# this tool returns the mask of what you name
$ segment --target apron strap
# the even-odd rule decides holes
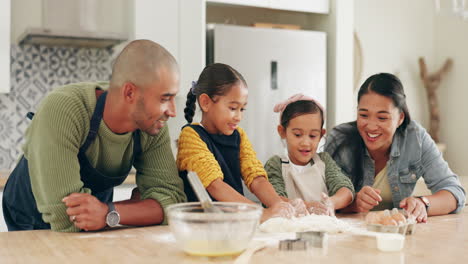
[[[106,97],[107,95],[107,91],[106,91],[100,95],[102,96],[99,96],[98,100],[90,122],[90,129],[84,144],[81,146],[80,151],[85,152],[94,140],[96,137],[98,132],[104,109]]]

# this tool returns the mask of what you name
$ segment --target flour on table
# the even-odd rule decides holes
[[[259,226],[260,231],[268,233],[291,232],[316,231],[320,231],[330,233],[339,233],[352,230],[352,228],[349,224],[345,222],[334,217],[323,215],[313,215],[303,216],[305,217],[287,219],[287,218],[278,217],[272,218],[266,221]]]

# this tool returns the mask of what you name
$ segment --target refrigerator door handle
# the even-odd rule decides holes
[[[277,61],[271,61],[270,66],[271,70],[270,71],[270,80],[271,80],[270,84],[271,90],[277,90],[278,88],[277,70],[277,65],[278,65]]]

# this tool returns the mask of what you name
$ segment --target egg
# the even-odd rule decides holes
[[[390,211],[386,209],[387,210],[379,211],[377,212],[378,216],[382,219],[382,218],[391,216]]]
[[[404,214],[398,213],[396,213],[392,215],[392,217],[396,222],[400,224],[401,222],[402,224],[406,223],[406,218],[402,215]]]
[[[398,224],[391,216],[387,216],[385,217],[381,220],[381,224],[383,225],[392,226],[397,226]]]
[[[366,216],[365,221],[367,224],[380,224],[380,221],[381,219],[377,213],[373,212],[369,212]]]

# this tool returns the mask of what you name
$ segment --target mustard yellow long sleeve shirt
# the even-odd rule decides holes
[[[213,181],[219,178],[224,179],[220,165],[205,143],[194,129],[188,126],[186,126],[182,131],[178,140],[178,152],[176,161],[179,171],[193,171],[197,173],[205,188],[209,186]],[[255,178],[261,176],[267,178],[267,174],[263,167],[262,163],[257,159],[256,154],[245,132],[242,128],[238,127],[237,129],[240,135],[240,152],[239,157],[242,177],[245,184],[250,190],[250,185]],[[193,123],[193,125],[198,125],[198,123]]]

